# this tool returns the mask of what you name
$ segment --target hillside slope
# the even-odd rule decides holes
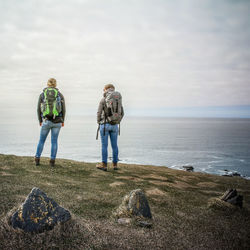
[[[210,249],[249,249],[250,243],[250,230],[249,226],[250,216],[250,181],[237,177],[230,178],[200,173],[192,173],[170,169],[165,167],[119,164],[119,171],[114,171],[111,167],[107,173],[96,169],[94,164],[62,159],[58,159],[53,170],[49,165],[49,159],[42,157],[41,166],[35,167],[33,157],[21,157],[10,155],[0,155],[0,249],[14,249],[18,248],[29,249],[115,249]],[[35,235],[24,233],[19,230],[14,230],[7,222],[10,210],[20,205],[33,187],[38,187],[45,192],[59,204],[69,210],[73,216],[72,220],[62,225],[58,225],[51,231]],[[135,225],[126,226],[117,224],[112,218],[112,214],[120,204],[124,196],[137,187],[143,189],[147,196],[153,217],[153,228],[142,228]],[[239,193],[244,196],[243,209],[227,207],[207,207],[211,199],[219,197],[229,188],[236,188]]]

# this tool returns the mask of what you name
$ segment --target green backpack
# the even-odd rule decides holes
[[[53,88],[45,88],[43,92],[43,100],[41,103],[41,110],[43,117],[51,118],[55,119],[60,113],[62,109],[61,104],[61,99],[57,89]]]

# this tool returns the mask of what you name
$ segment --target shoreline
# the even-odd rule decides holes
[[[164,168],[181,171],[185,172],[194,173],[206,174],[214,176],[228,177],[232,178],[235,177],[239,177],[244,179],[250,181],[250,177],[248,176],[243,176],[238,172],[236,171],[225,171],[226,174],[226,172],[229,174],[227,175],[217,174],[204,171],[195,171],[195,166],[193,171],[186,171],[184,167],[188,165],[178,166],[174,165],[175,167],[170,166],[158,165],[154,165],[137,163],[129,162],[119,161],[119,165],[120,164],[128,166],[134,165],[136,166],[149,167]],[[77,160],[70,158],[57,158],[57,160],[64,160],[73,161],[78,163],[91,164],[95,164],[99,162],[97,161],[87,161]],[[8,156],[23,157],[29,157],[34,158],[34,156],[25,155],[7,154],[0,153],[0,155]],[[49,157],[45,156],[43,157],[40,158],[42,159],[49,159]],[[240,175],[233,175],[233,173],[237,173]],[[111,164],[111,161],[108,161],[108,164]]]

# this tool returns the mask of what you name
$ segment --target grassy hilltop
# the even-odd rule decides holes
[[[250,181],[237,177],[232,178],[199,173],[192,173],[161,167],[123,164],[119,165],[120,170],[114,171],[110,168],[107,173],[96,169],[95,164],[58,159],[53,170],[49,165],[49,159],[41,158],[41,166],[35,167],[33,157],[19,157],[11,155],[0,155],[0,249],[135,249],[249,249],[250,243]],[[9,211],[22,203],[33,187],[38,187],[59,204],[70,211],[73,218],[65,224],[56,226],[53,230],[35,235],[24,233],[19,230],[14,230],[7,222]],[[153,228],[142,228],[133,224],[129,226],[119,225],[111,218],[112,214],[120,204],[124,196],[137,187],[143,189],[147,196],[153,217]],[[236,188],[239,193],[244,196],[243,209],[228,206],[222,207],[208,207],[211,198],[220,197],[228,188]]]

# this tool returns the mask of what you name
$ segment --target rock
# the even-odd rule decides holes
[[[120,218],[117,220],[118,224],[131,224],[131,218]]]
[[[235,189],[230,189],[225,192],[225,194],[221,197],[221,201],[222,200],[236,206],[239,206],[241,209],[243,205],[243,196],[237,194],[237,190]]]
[[[230,199],[236,196],[237,194],[237,193],[236,189],[230,189],[228,190],[227,190],[221,198],[221,200],[226,201],[229,199]]]
[[[194,171],[194,167],[192,166],[183,166],[183,169],[189,172],[193,172]]]
[[[243,196],[239,195],[237,195],[232,198],[227,200],[227,202],[231,203],[232,205],[239,206],[241,209],[243,205]]]
[[[114,215],[117,219],[121,218],[142,217],[151,219],[152,217],[151,211],[146,197],[144,193],[141,189],[138,189],[131,191],[130,194],[125,196],[122,203],[116,211],[115,211]]]
[[[237,176],[241,177],[241,174],[236,171],[232,172],[229,171],[225,169],[224,172],[226,173],[222,174],[222,176],[231,177]]]
[[[216,210],[219,210],[230,214],[234,212],[237,207],[229,203],[224,201],[219,198],[212,198],[208,200],[208,208]]]
[[[138,221],[137,224],[138,226],[147,228],[151,228],[152,227],[152,223],[151,223],[147,221]]]
[[[19,228],[27,232],[31,232],[40,233],[46,230],[51,230],[56,224],[60,222],[65,222],[72,218],[71,217],[70,212],[57,204],[55,201],[50,198],[43,192],[38,188],[33,188],[29,195],[27,197],[25,201],[11,217],[11,225],[15,228]]]
[[[141,189],[137,189],[130,192],[129,196],[128,209],[133,215],[137,216],[141,216],[147,218],[152,218],[152,217],[149,205],[146,197],[144,193]]]
[[[233,176],[241,176],[241,174],[237,172],[233,172],[232,175]]]

